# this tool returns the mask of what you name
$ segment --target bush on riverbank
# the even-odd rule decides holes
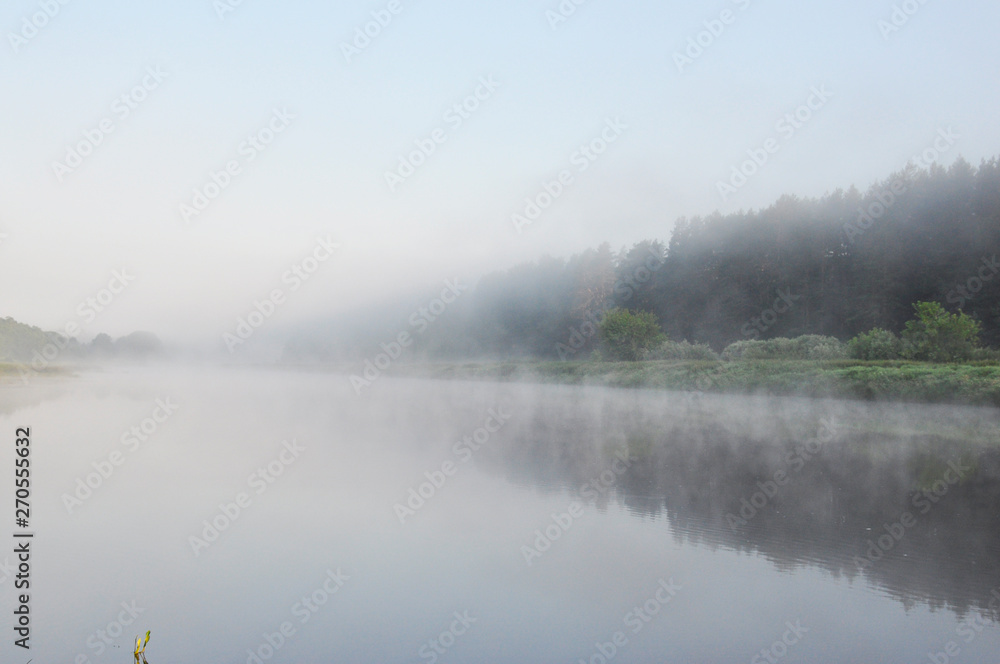
[[[950,314],[937,302],[917,302],[913,306],[917,314],[915,318],[907,322],[901,337],[901,355],[908,359],[938,362],[950,362],[968,360],[978,346],[981,324],[964,313]]]
[[[847,357],[845,345],[834,337],[818,335],[804,335],[794,338],[774,338],[766,340],[745,340],[736,342],[725,347],[720,358],[726,361],[745,360],[828,360],[841,359]]]
[[[934,362],[952,362],[1000,358],[1000,352],[979,347],[980,323],[962,312],[950,315],[938,302],[918,302],[913,305],[917,316],[907,322],[901,338],[886,329],[876,328],[856,336],[847,343],[849,357],[862,360],[881,360],[904,359]]]
[[[667,341],[667,337],[662,331],[654,314],[644,311],[631,312],[621,307],[606,311],[598,326],[599,337],[609,356],[614,359],[632,361],[644,359],[652,351]]]
[[[713,351],[707,344],[692,344],[686,341],[676,342],[668,340],[648,353],[645,359],[650,360],[695,360],[716,361],[720,359],[718,354]]]
[[[879,328],[874,328],[868,332],[859,334],[848,342],[847,347],[849,356],[854,359],[865,360],[891,360],[900,358],[901,343],[898,337],[890,331]]]

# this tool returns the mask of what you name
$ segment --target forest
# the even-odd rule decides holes
[[[995,157],[975,167],[960,158],[946,169],[936,164],[925,170],[910,166],[861,191],[839,189],[816,200],[784,195],[767,209],[678,219],[667,240],[646,239],[614,252],[607,242],[566,259],[548,256],[486,276],[414,341],[412,358],[583,359],[598,345],[597,322],[612,307],[653,314],[670,340],[706,344],[718,351],[736,341],[807,335],[832,336],[844,341],[876,327],[900,334],[918,302],[938,302],[952,313],[963,312],[980,323],[982,345],[1000,346],[1000,262],[1000,161]],[[318,336],[299,335],[286,345],[286,359],[344,360],[368,352],[406,327],[404,311],[369,317],[363,332],[343,320]]]
[[[98,360],[114,358],[125,358],[132,359],[151,356],[161,352],[163,344],[156,335],[149,332],[140,331],[115,339],[104,333],[98,334],[88,342],[81,343],[75,338],[52,332],[47,332],[37,327],[21,323],[9,317],[0,318],[0,362],[10,362],[32,364],[37,367],[47,365],[51,362],[79,360],[84,358]]]

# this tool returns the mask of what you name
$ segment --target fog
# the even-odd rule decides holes
[[[10,445],[0,490],[12,536],[0,554],[0,661],[90,664],[388,662],[985,662],[1000,646],[1000,246],[999,6],[990,2],[725,0],[690,4],[585,0],[290,2],[183,0],[175,2],[9,0],[0,17],[0,437]]]
[[[329,234],[342,249],[288,300],[270,327],[305,325],[459,278],[473,284],[484,274],[548,254],[565,257],[608,240],[615,250],[646,238],[665,240],[678,217],[767,207],[783,194],[811,197],[854,185],[862,189],[911,162],[950,164],[960,155],[974,165],[998,152],[997,93],[991,77],[999,62],[990,31],[999,10],[989,2],[968,2],[956,7],[918,3],[903,13],[891,3],[721,2],[714,6],[669,7],[655,2],[609,3],[508,2],[496,7],[471,7],[459,2],[400,4],[396,15],[377,2],[337,8],[316,1],[279,5],[191,0],[157,8],[114,1],[60,5],[50,19],[31,0],[17,0],[0,9],[8,44],[1,70],[4,155],[0,160],[0,279],[5,315],[50,331],[80,322],[83,338],[149,329],[172,343],[219,347],[221,335],[282,281],[282,273],[308,256],[317,237]],[[77,320],[77,307],[124,268],[135,277],[125,292],[94,321]],[[513,219],[566,170],[573,179],[536,221],[519,229]],[[719,191],[739,166],[772,139],[779,148],[735,193]],[[435,150],[400,184],[387,177],[438,130]],[[193,216],[195,190],[221,191]],[[357,33],[376,18],[386,23],[367,44]],[[935,139],[948,128],[960,137],[935,154]],[[78,166],[67,166],[68,153],[91,141]],[[239,171],[226,183],[226,166],[234,160]],[[264,130],[265,146],[248,140]],[[582,154],[592,140],[601,154]]]

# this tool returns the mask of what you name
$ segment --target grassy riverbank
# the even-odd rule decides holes
[[[587,384],[637,388],[656,388],[686,391],[744,393],[947,403],[1000,406],[1000,367],[997,363],[937,364],[924,362],[835,360],[825,361],[795,360],[718,361],[563,362],[524,362],[412,365],[399,373],[444,379],[469,379]]]
[[[8,382],[14,379],[19,379],[21,375],[20,370],[26,365],[21,365],[14,363],[4,362],[0,362],[0,380]],[[28,368],[29,376],[36,376],[41,375],[48,376],[54,376],[67,375],[71,374],[71,370],[68,366],[58,365],[51,365],[40,370],[36,370]]]
[[[14,377],[18,376],[18,365],[13,363],[0,362],[0,378],[7,378],[12,376]]]

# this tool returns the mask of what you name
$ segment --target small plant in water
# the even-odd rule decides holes
[[[150,631],[146,631],[145,639],[137,635],[136,635],[134,658],[135,656],[135,663],[138,664],[141,656],[141,660],[144,664],[148,664],[144,654],[146,645],[148,645],[150,637]]]

